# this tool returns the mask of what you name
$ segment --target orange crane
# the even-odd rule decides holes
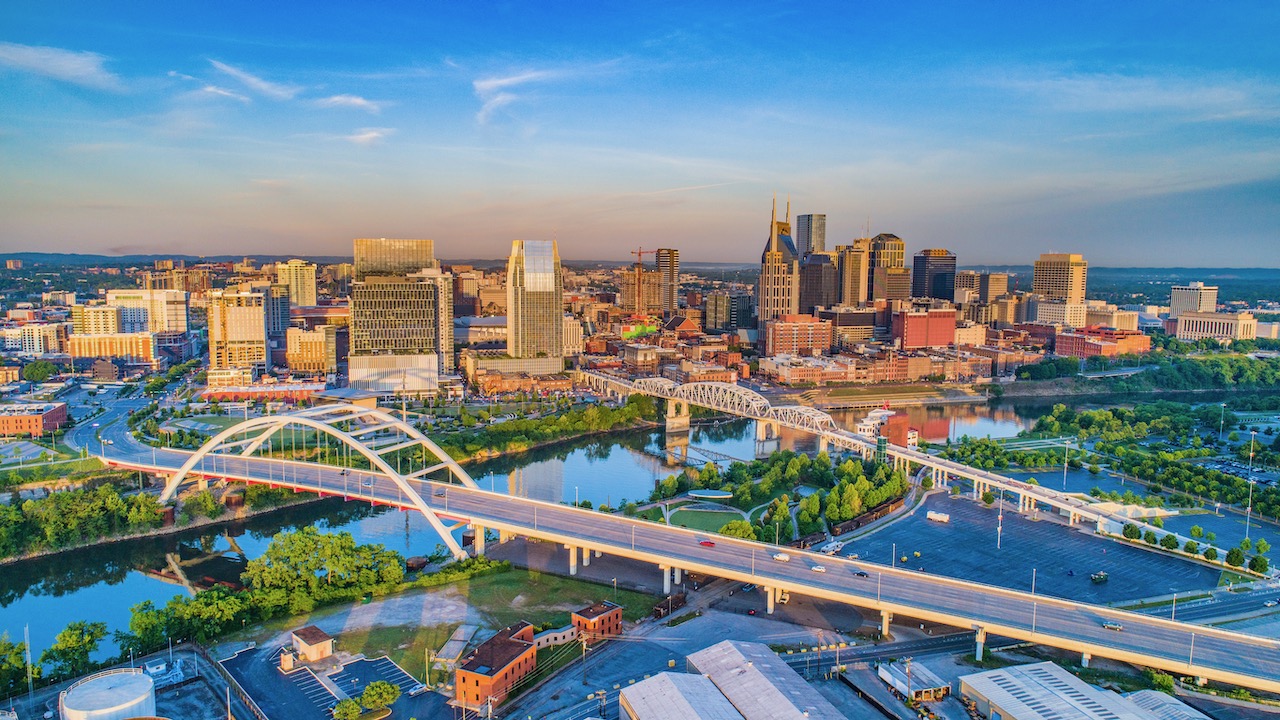
[[[650,250],[646,251],[640,246],[637,250],[630,253],[636,256],[636,264],[643,264],[643,255],[650,254],[656,254],[657,250]]]

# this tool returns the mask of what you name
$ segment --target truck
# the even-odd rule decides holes
[[[662,619],[687,604],[687,595],[682,592],[671,595],[663,599],[654,606],[652,613],[653,619]]]
[[[834,555],[840,551],[844,547],[845,543],[838,541],[834,541],[822,547],[820,550],[823,554],[830,555]]]
[[[928,511],[925,517],[929,520],[942,523],[949,523],[950,518],[949,514],[935,511]]]

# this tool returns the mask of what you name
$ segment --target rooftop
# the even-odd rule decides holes
[[[709,679],[700,675],[664,672],[621,690],[622,701],[639,720],[686,720],[693,717],[702,720],[741,720],[742,716]]]
[[[845,716],[811,686],[765,644],[726,640],[687,656],[689,670],[707,676],[747,720],[830,719],[841,719]]]
[[[1133,702],[1113,692],[1098,689],[1086,683],[1052,662],[1040,662],[967,675],[960,678],[962,686],[967,686],[1012,717],[1026,720],[1036,718],[1047,720],[1114,720],[1121,717],[1130,720],[1156,720],[1161,717],[1144,710]]]
[[[0,405],[0,415],[23,415],[42,414],[66,405],[63,403],[20,403],[16,404],[6,404]]]
[[[527,622],[521,621],[503,629],[479,645],[460,665],[459,669],[473,673],[492,676],[498,673],[532,646],[530,642],[514,638],[513,635],[530,626]]]
[[[590,620],[604,615],[615,609],[621,608],[621,606],[608,601],[599,601],[592,605],[574,612],[574,614]]]
[[[309,625],[294,631],[292,635],[305,644],[314,646],[333,639],[328,633],[313,625]]]

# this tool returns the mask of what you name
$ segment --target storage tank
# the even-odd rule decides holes
[[[75,683],[62,692],[59,699],[60,720],[122,720],[156,715],[154,681],[139,668],[126,668],[106,671],[89,676]]]

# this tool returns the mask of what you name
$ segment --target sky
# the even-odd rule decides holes
[[[909,253],[936,246],[954,250],[961,264],[1029,264],[1039,252],[1079,252],[1101,266],[1280,267],[1280,3],[1118,2],[695,2],[435,2],[306,3],[42,2],[0,2],[0,252],[344,255],[355,237],[431,237],[443,259],[505,257],[512,239],[558,239],[565,260],[627,260],[633,248],[677,247],[686,262],[758,262],[776,192],[781,212],[827,214],[828,246],[887,231],[905,239]]]

